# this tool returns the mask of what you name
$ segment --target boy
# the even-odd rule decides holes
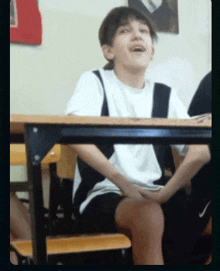
[[[152,145],[135,145],[117,144],[110,146],[101,146],[77,144],[71,146],[77,153],[79,157],[74,184],[74,194],[73,201],[75,209],[79,214],[83,231],[103,232],[119,231],[131,238],[134,264],[139,265],[160,265],[164,264],[162,252],[162,238],[164,231],[164,213],[166,218],[167,201],[192,178],[210,158],[208,146],[189,145],[185,159],[176,172],[166,185],[160,183],[162,172]],[[85,116],[138,117],[148,118],[152,117],[155,83],[145,80],[145,73],[149,63],[153,58],[155,51],[153,43],[157,36],[147,18],[139,12],[129,7],[120,7],[112,10],[107,16],[100,27],[99,38],[103,54],[109,63],[99,71],[100,78],[93,72],[86,72],[80,77],[73,96],[68,103],[66,114]],[[172,89],[169,96],[168,109],[168,118],[189,118],[184,108]],[[186,150],[186,146],[175,146],[182,153]]]

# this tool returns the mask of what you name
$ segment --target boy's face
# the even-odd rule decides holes
[[[134,20],[130,20],[128,24],[120,26],[117,30],[114,38],[112,46],[104,45],[102,48],[106,58],[114,61],[115,67],[120,68],[124,68],[134,70],[132,69],[139,70],[146,70],[146,69],[154,54],[154,47],[153,45],[149,27],[141,21]]]

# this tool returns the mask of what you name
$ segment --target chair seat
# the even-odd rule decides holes
[[[89,252],[96,251],[116,249],[123,249],[131,247],[131,241],[125,235],[117,233],[109,233],[107,234],[94,234],[74,235],[70,235],[51,237],[47,237],[46,241],[47,251],[47,255],[61,254],[72,253]],[[32,240],[21,240],[19,241],[12,241],[11,244],[22,256],[28,257],[33,255],[32,250]]]

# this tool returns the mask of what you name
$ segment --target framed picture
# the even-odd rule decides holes
[[[179,33],[178,14],[178,4],[177,0],[128,0],[128,5],[140,11],[145,14],[149,18],[157,32],[164,32],[177,34]]]
[[[39,45],[42,41],[42,32],[41,17],[36,0],[10,0],[10,41],[12,42],[16,42]]]
[[[11,0],[10,3],[10,27],[16,27],[18,26],[17,11],[16,0]]]

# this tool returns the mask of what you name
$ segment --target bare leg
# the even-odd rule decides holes
[[[209,257],[205,263],[205,265],[207,265],[211,264],[212,260],[212,254],[210,254]]]
[[[15,193],[10,193],[10,241],[17,239],[31,239],[30,220],[28,210],[17,197]],[[12,264],[17,265],[18,265],[18,261],[16,253],[12,251],[10,251],[10,260]]]
[[[10,193],[10,230],[15,238],[24,239],[31,239],[30,221],[30,217],[28,211],[28,210],[17,197],[15,193]]]
[[[204,231],[202,232],[207,235],[212,235],[212,217],[211,217]],[[212,253],[210,253],[209,257],[205,263],[205,265],[209,265],[212,261]]]
[[[162,210],[159,204],[151,200],[146,201],[142,200],[137,200],[130,198],[128,198],[121,201],[116,209],[116,213],[115,217],[117,226],[120,232],[124,233],[131,239],[133,252],[133,258],[135,265],[164,265],[162,250],[162,238],[164,227],[164,218]]]
[[[18,261],[16,253],[14,251],[10,251],[10,262],[14,265],[18,265]],[[10,234],[10,241],[12,241],[14,239],[11,233]]]

